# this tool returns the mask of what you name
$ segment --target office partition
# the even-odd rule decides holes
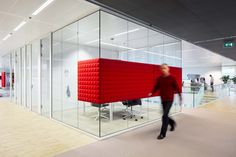
[[[103,137],[146,124],[161,118],[161,101],[158,94],[154,97],[147,97],[148,93],[151,89],[159,72],[159,65],[163,63],[169,64],[173,72],[177,70],[177,78],[181,84],[182,53],[180,40],[158,30],[135,21],[122,15],[101,10],[99,10],[80,19],[60,29],[41,39],[36,40],[19,49],[12,53],[14,65],[14,78],[16,78],[14,88],[16,94],[14,96],[18,104],[24,104],[33,111],[41,114],[46,117],[51,118],[99,137]],[[128,106],[125,102],[133,101],[139,99],[142,105]],[[86,70],[86,66],[79,63],[93,63],[90,61],[95,61],[92,70]],[[175,105],[170,113],[175,113],[179,112]],[[84,76],[92,76],[90,81],[84,80]],[[136,116],[131,118],[130,113]],[[118,91],[119,95],[113,94]],[[92,101],[94,100],[105,100],[103,101]],[[83,100],[77,97],[83,97]],[[89,93],[82,93],[85,91]]]

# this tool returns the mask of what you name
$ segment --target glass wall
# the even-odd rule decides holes
[[[26,106],[26,85],[25,87],[26,83],[26,72],[25,68],[26,64],[25,60],[26,54],[26,49],[24,45],[21,49],[21,90],[22,96],[21,94],[22,98],[20,99],[22,99],[21,104],[22,106]]]
[[[182,59],[181,45],[181,41],[175,38],[166,35],[159,32],[143,26],[122,18],[115,16],[105,12],[101,12],[101,58],[121,60],[142,63],[153,64],[157,64],[159,65],[165,63],[175,67],[181,67]],[[139,116],[135,118],[122,119],[122,116],[126,114],[130,114],[130,109],[125,111],[129,113],[122,112],[126,107],[123,102],[119,102],[108,104],[113,109],[108,112],[113,112],[113,120],[109,119],[101,118],[101,136],[103,136],[122,130],[145,123],[149,121],[155,120],[161,117],[161,102],[160,97],[154,97],[152,98],[147,98],[141,99],[143,105],[139,106],[139,105],[133,107],[132,110]],[[171,112],[174,113],[178,112],[179,110],[176,105],[174,105]],[[177,95],[174,104],[177,104],[178,99]]]
[[[1,79],[0,77],[0,95],[3,97],[7,97],[11,98],[10,95],[11,87],[10,89],[11,85],[10,77],[11,73],[10,75],[12,69],[11,68],[11,56],[12,55],[8,54],[2,57],[2,68],[0,73]],[[1,81],[2,81],[5,80],[5,85],[6,86],[2,87],[2,83]],[[4,71],[4,76],[3,74]]]
[[[31,76],[31,90],[32,106],[31,110],[34,112],[35,112],[39,113],[39,109],[40,97],[39,93],[40,75],[39,66],[40,62],[40,42],[41,41],[37,40],[32,43],[32,48],[31,69],[32,67]]]
[[[52,106],[53,110],[52,114],[53,118],[80,129],[100,137],[104,136],[152,121],[161,118],[160,97],[142,99],[142,105],[133,106],[132,110],[137,114],[136,118],[123,118],[131,111],[121,102],[117,102],[106,104],[96,104],[89,102],[77,101],[77,79],[77,62],[95,58],[104,58],[151,64],[160,64],[165,63],[175,67],[181,67],[182,60],[181,51],[181,41],[156,31],[129,21],[125,19],[101,11],[88,16],[53,33],[52,72]],[[175,113],[180,110],[174,106],[171,113]]]
[[[158,64],[166,63],[175,67],[182,67],[181,41],[150,28],[133,22],[127,19],[123,18],[102,11],[98,11],[58,30],[52,33],[52,40],[50,35],[42,39],[34,41],[30,44],[16,50],[12,55],[13,68],[15,81],[16,85],[14,86],[16,102],[29,108],[36,113],[40,113],[44,116],[49,117],[85,131],[99,137],[105,136],[161,118],[160,97],[146,98],[141,99],[142,105],[133,106],[132,110],[121,102],[117,102],[106,104],[95,104],[90,102],[78,101],[78,92],[77,88],[78,84],[78,61],[82,61],[90,59],[101,58],[111,59],[150,64]],[[128,116],[131,112],[136,115],[133,119]],[[173,107],[172,113],[179,111],[177,108]]]
[[[21,98],[22,90],[21,92],[22,88],[22,73],[21,69],[22,71],[21,66],[21,50],[20,48],[18,49],[17,50],[15,55],[16,59],[16,63],[15,61],[16,67],[16,101],[17,105],[22,105],[21,100],[22,102],[22,96]]]
[[[33,45],[30,44],[26,45],[26,86],[25,84],[26,88],[26,106],[27,108],[31,108],[32,100],[31,98],[32,94],[31,96],[32,84],[32,80],[31,82],[32,74],[31,76],[32,72],[31,59],[32,47],[32,46]]]
[[[50,43],[51,37],[49,36],[42,39],[41,40],[41,112],[43,116],[50,117],[50,47],[51,41]]]
[[[99,57],[99,39],[98,41],[99,33],[99,13],[95,13],[91,15],[59,30],[53,34],[53,42],[52,65],[52,110],[53,108],[52,117],[65,123],[89,132],[93,134],[98,136],[98,121],[88,121],[85,119],[89,119],[90,115],[86,115],[85,111],[91,109],[91,104],[86,102],[82,102],[77,100],[77,75],[78,77],[77,70],[77,62],[80,61]],[[88,42],[93,43],[90,46]]]

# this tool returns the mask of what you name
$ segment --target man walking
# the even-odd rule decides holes
[[[165,138],[168,126],[168,124],[171,126],[170,131],[174,131],[175,129],[176,123],[173,119],[168,116],[174,99],[174,95],[176,91],[179,95],[180,99],[180,103],[182,104],[182,99],[180,87],[179,87],[175,78],[170,74],[168,65],[166,64],[162,64],[160,67],[162,74],[159,78],[157,78],[155,85],[151,93],[149,93],[149,96],[151,96],[158,90],[160,91],[160,95],[162,103],[163,111],[162,122],[162,126],[160,134],[160,135],[156,138],[160,140],[164,138]]]

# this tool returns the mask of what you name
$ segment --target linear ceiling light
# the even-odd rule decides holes
[[[131,30],[128,31],[116,34],[113,36],[118,36],[126,34],[140,30],[139,28]]]
[[[10,36],[11,37],[12,34],[11,33],[9,34],[3,38],[3,40],[7,40]]]
[[[15,27],[14,31],[15,31],[19,30],[22,26],[26,24],[26,21],[22,21],[17,27]]]
[[[45,8],[53,2],[55,0],[47,0],[45,3],[40,6],[37,10],[32,13],[33,17],[34,16],[38,14]]]
[[[106,45],[107,45],[115,47],[127,49],[132,50],[139,50],[134,48],[123,46],[118,45],[109,43],[101,42],[101,44]]]

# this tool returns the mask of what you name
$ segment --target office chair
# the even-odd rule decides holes
[[[109,110],[105,107],[109,106],[109,104],[99,104],[91,103],[91,106],[96,107],[98,108],[97,113],[97,115],[91,117],[95,118],[95,120],[98,120],[99,119],[99,115],[101,116],[100,117],[105,119],[109,119],[109,117],[105,115],[107,114],[102,111]],[[100,114],[99,113],[99,109],[101,112]]]
[[[141,115],[141,112],[135,111],[133,110],[133,106],[140,105],[141,107],[142,103],[140,99],[135,99],[137,100],[131,100],[123,101],[122,104],[126,106],[126,113],[127,111],[128,115],[123,115],[123,119],[126,120],[126,118],[131,118],[131,119],[137,115]],[[135,117],[135,121],[138,121],[137,117],[136,119]],[[143,119],[143,116],[141,116],[141,119]],[[130,107],[130,111],[129,109]]]

